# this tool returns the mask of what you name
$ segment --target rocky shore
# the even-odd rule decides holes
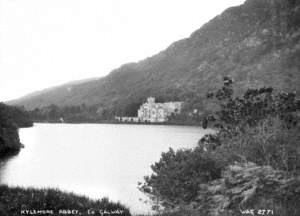
[[[223,173],[221,178],[201,185],[196,199],[191,203],[187,205],[180,205],[174,209],[174,215],[178,214],[177,212],[188,215],[225,216],[256,215],[274,215],[283,216],[287,215],[292,216],[300,215],[300,208],[299,204],[300,196],[300,180],[299,176],[288,176],[285,172],[281,171],[275,170],[269,166],[259,166],[250,162],[248,163],[236,163],[229,166]]]

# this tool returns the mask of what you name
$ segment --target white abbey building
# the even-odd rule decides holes
[[[136,117],[120,117],[116,116],[115,118],[117,121],[126,122],[153,122],[151,123],[160,122],[165,122],[169,119],[166,119],[173,114],[177,114],[181,112],[181,110],[183,102],[173,102],[159,103],[155,103],[155,98],[151,97],[149,97],[146,103],[143,103],[140,107],[138,111],[138,116]]]
[[[138,118],[140,122],[165,122],[167,121],[167,117],[173,114],[177,114],[181,112],[182,104],[182,102],[173,102],[159,103],[155,103],[155,98],[151,97],[149,97],[146,103],[142,104],[139,110],[138,111]]]

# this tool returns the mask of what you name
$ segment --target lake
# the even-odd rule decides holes
[[[12,186],[35,187],[35,188],[52,187],[58,188],[64,191],[72,192],[85,195],[92,198],[101,198],[105,196],[114,201],[119,201],[129,207],[133,213],[146,213],[150,211],[150,207],[141,201],[147,198],[137,188],[137,182],[143,180],[143,176],[151,174],[150,165],[159,160],[161,153],[168,150],[171,146],[174,149],[195,147],[200,137],[209,131],[199,127],[185,126],[139,125],[97,124],[36,124],[31,128],[20,129],[20,138],[25,147],[19,154],[2,164],[0,172],[0,183]]]

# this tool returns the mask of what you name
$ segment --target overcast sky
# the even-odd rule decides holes
[[[155,54],[168,46],[175,41],[187,37],[205,23],[229,7],[241,4],[245,0],[115,0],[0,0],[0,101],[14,99],[28,93],[74,80],[104,76],[114,69],[125,63],[137,61]]]

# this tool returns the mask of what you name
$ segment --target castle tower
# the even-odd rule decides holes
[[[156,103],[155,102],[155,98],[154,97],[150,97],[147,99],[147,103],[152,104]]]

